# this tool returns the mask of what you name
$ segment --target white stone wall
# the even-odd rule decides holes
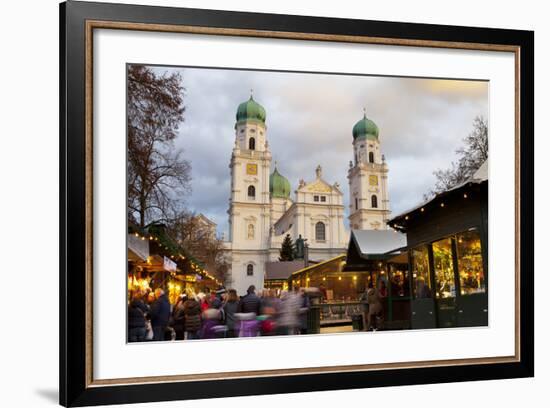
[[[349,235],[344,226],[344,216],[343,195],[338,186],[329,184],[321,178],[321,168],[317,168],[317,178],[312,183],[301,182],[299,188],[295,191],[296,197],[294,203],[280,219],[275,222],[275,237],[272,237],[272,243],[271,248],[275,248],[284,238],[288,232],[294,241],[301,235],[307,242],[311,250],[317,250],[315,260],[322,260],[330,258],[333,253],[340,254],[343,248],[347,247]],[[325,240],[317,239],[315,227],[318,222],[322,222],[325,227]]]
[[[254,285],[258,290],[263,288],[265,273],[265,263],[269,260],[268,251],[246,251],[232,250],[231,275],[231,281],[227,286],[236,290],[239,295],[245,295],[247,289],[250,285]],[[247,266],[252,264],[253,274],[249,276],[247,273]]]

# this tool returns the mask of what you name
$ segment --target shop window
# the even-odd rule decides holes
[[[253,137],[252,136],[249,140],[249,150],[255,150],[255,138]]]
[[[377,197],[376,195],[372,195],[371,198],[371,204],[372,208],[378,208],[378,202]]]
[[[322,222],[317,222],[315,226],[315,239],[318,241],[325,241],[326,237],[325,233],[326,231],[325,224]]]
[[[248,264],[247,267],[247,276],[253,276],[254,272],[254,268],[253,264]]]
[[[457,235],[457,251],[458,269],[461,294],[466,295],[478,293],[484,293],[486,289],[480,238],[477,231],[469,231]]]
[[[248,188],[248,199],[250,200],[254,200],[255,198],[255,187],[251,185]]]
[[[451,238],[446,238],[432,243],[435,278],[435,282],[436,286],[435,290],[437,298],[447,298],[456,297],[456,292],[454,272],[452,248],[452,242]]]
[[[416,299],[423,298],[431,298],[432,296],[431,283],[430,278],[428,248],[425,246],[421,246],[411,250],[411,258],[414,296]]]

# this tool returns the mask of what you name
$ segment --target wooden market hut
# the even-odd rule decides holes
[[[362,278],[358,289],[360,295],[367,290],[369,283],[379,290],[384,308],[385,322],[385,328],[402,329],[410,327],[410,317],[411,313],[410,300],[410,288],[407,253],[407,242],[405,234],[392,230],[352,230],[348,247],[347,260],[344,271],[351,274],[361,274]]]
[[[412,328],[486,326],[488,321],[488,164],[486,161],[471,178],[460,185],[441,193],[424,203],[391,219],[388,223],[394,229],[407,234],[409,264],[412,293]]]

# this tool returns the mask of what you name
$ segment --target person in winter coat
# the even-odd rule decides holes
[[[156,289],[155,291],[156,301],[152,304],[150,313],[152,326],[154,335],[153,340],[158,341],[164,340],[164,333],[168,325],[170,317],[170,304],[166,295],[162,289]]]
[[[187,295],[183,293],[174,308],[172,317],[174,322],[173,327],[176,334],[176,340],[184,340],[185,336],[184,337],[185,329],[185,319],[184,304],[187,300]]]
[[[373,286],[372,282],[370,282],[368,292],[368,302],[369,306],[368,317],[368,325],[367,330],[371,328],[375,331],[383,326],[383,307],[378,290]]]
[[[229,289],[226,301],[222,308],[224,312],[225,318],[225,322],[228,330],[227,337],[237,337],[238,333],[239,323],[235,315],[235,314],[239,312],[239,301],[237,293],[235,289]]]
[[[195,298],[191,297],[183,304],[184,313],[185,317],[185,323],[184,325],[188,340],[197,339],[199,338],[198,334],[201,327],[201,307],[198,301]]]
[[[145,340],[146,332],[146,324],[145,315],[147,312],[147,307],[143,301],[140,293],[137,293],[133,298],[128,307],[128,342],[137,342]]]

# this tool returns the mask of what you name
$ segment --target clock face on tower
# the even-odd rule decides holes
[[[372,186],[377,186],[378,184],[378,177],[375,175],[370,175],[369,178],[369,185]]]
[[[257,175],[257,164],[253,163],[248,163],[246,166],[246,174],[249,175]]]

